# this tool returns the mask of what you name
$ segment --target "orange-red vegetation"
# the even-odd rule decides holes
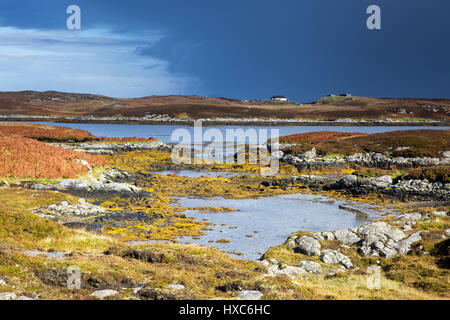
[[[88,173],[88,168],[77,160],[86,160],[91,166],[101,166],[109,164],[102,156],[91,155],[71,150],[67,150],[57,146],[53,146],[36,140],[16,135],[7,136],[0,133],[0,177],[31,178],[47,178],[51,179],[60,178],[73,178],[80,174]]]
[[[35,139],[39,140],[52,141],[84,141],[97,140],[98,138],[94,136],[89,132],[84,130],[78,129],[73,129],[65,127],[57,126],[52,126],[39,124],[19,123],[0,123],[0,133],[7,135],[16,135]]]
[[[344,139],[352,137],[368,135],[365,133],[361,133],[355,132],[351,133],[345,132],[341,132],[323,131],[321,132],[316,132],[297,134],[281,137],[279,138],[280,143],[290,143],[313,142],[325,142]]]
[[[365,152],[389,153],[394,157],[442,157],[444,151],[450,150],[450,130],[403,130],[370,134],[321,132],[293,135],[279,138],[282,143],[291,143],[296,144],[283,150],[286,152],[296,154],[310,150],[314,147],[320,155],[336,154],[348,155],[356,153]]]

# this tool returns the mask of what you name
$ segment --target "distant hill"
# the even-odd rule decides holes
[[[194,119],[223,117],[232,118],[252,118],[250,117],[281,119],[327,119],[331,120],[344,118],[359,119],[370,119],[399,118],[449,120],[450,116],[450,99],[385,98],[351,97],[327,97],[321,98],[311,103],[302,104],[294,103],[280,103],[254,100],[242,101],[231,99],[194,96],[180,96],[176,95],[162,96],[151,96],[139,98],[127,99],[112,98],[104,96],[91,94],[65,93],[50,91],[45,92],[23,91],[21,92],[0,92],[0,115],[20,114],[25,115],[72,116],[114,116],[119,115],[127,117],[132,116],[143,116],[147,114],[154,114],[167,115],[174,118],[181,117]]]

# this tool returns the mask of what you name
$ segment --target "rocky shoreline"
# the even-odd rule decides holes
[[[126,152],[140,150],[169,150],[173,147],[158,140],[153,141],[145,142],[137,142],[115,143],[107,143],[103,142],[95,143],[66,144],[54,144],[66,149],[79,151],[92,154],[107,154],[111,155],[118,152]]]
[[[315,191],[328,191],[332,190],[344,192],[350,195],[357,196],[372,194],[378,194],[385,197],[402,201],[450,201],[450,183],[445,184],[438,182],[431,183],[426,180],[410,180],[394,182],[390,176],[386,176],[369,178],[362,178],[355,175],[349,175],[342,177],[336,176],[332,177],[319,175],[304,175],[300,176],[263,181],[262,185],[266,187],[271,186],[278,186],[282,188],[288,188],[292,185],[300,183]]]
[[[363,257],[393,258],[399,255],[408,255],[413,251],[421,256],[430,254],[421,243],[424,235],[429,234],[427,230],[415,230],[416,224],[420,221],[432,221],[434,217],[448,217],[449,213],[436,211],[432,214],[411,213],[395,216],[391,222],[381,221],[371,222],[360,227],[343,230],[308,233],[306,235],[300,236],[295,233],[289,237],[283,245],[293,252],[302,254],[305,258],[317,256],[321,262],[314,260],[300,260],[297,266],[284,265],[277,260],[263,257],[261,263],[268,268],[268,275],[282,274],[290,276],[304,276],[310,274],[329,276],[334,275],[338,272],[344,272],[356,268],[350,258],[336,249],[330,249],[326,247],[336,248],[336,244],[342,249],[351,250]],[[450,238],[450,228],[432,236],[445,240]],[[449,262],[447,257],[442,263],[449,268]]]
[[[110,124],[149,124],[172,125],[188,125],[193,126],[195,121],[202,121],[203,125],[259,125],[264,126],[271,125],[290,126],[294,125],[305,126],[317,125],[318,126],[448,126],[450,122],[445,120],[441,121],[431,119],[424,121],[413,120],[409,121],[399,120],[387,118],[383,120],[376,120],[354,119],[347,118],[332,120],[292,119],[278,119],[248,118],[225,118],[183,119],[172,118],[164,115],[152,115],[141,117],[96,117],[92,116],[70,117],[37,116],[23,115],[0,115],[0,121],[43,121],[57,123],[87,123]]]
[[[328,175],[302,175],[262,182],[263,186],[279,186],[287,189],[291,184],[303,183],[313,190],[331,190],[342,191],[356,196],[376,193],[403,201],[413,200],[424,201],[450,201],[450,183],[443,183],[439,181],[431,182],[426,179],[408,179],[402,180],[394,179],[389,175],[365,178],[352,174],[346,176],[326,174]],[[344,157],[326,158],[320,157],[314,148],[309,151],[295,155],[278,151],[273,153],[270,157],[277,159],[283,164],[292,165],[300,171],[319,171],[325,169],[340,169],[363,168],[373,168],[387,170],[393,168],[413,168],[442,167],[450,165],[450,151],[442,151],[442,158],[418,157],[411,158],[399,157],[391,158],[383,154],[373,152],[359,153]]]

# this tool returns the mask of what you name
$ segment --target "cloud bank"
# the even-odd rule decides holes
[[[193,86],[198,81],[191,77],[171,72],[169,62],[159,58],[138,54],[138,48],[153,45],[166,36],[158,32],[142,34],[119,34],[107,29],[86,29],[74,31],[64,30],[52,30],[22,29],[11,27],[0,27],[0,91],[35,90],[39,91],[52,90],[69,92],[94,93],[115,97],[138,97],[150,95],[183,94],[194,91]]]

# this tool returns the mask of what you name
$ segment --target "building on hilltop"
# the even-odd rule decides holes
[[[286,97],[282,96],[272,96],[271,99],[273,101],[277,101],[286,102],[289,100]]]

